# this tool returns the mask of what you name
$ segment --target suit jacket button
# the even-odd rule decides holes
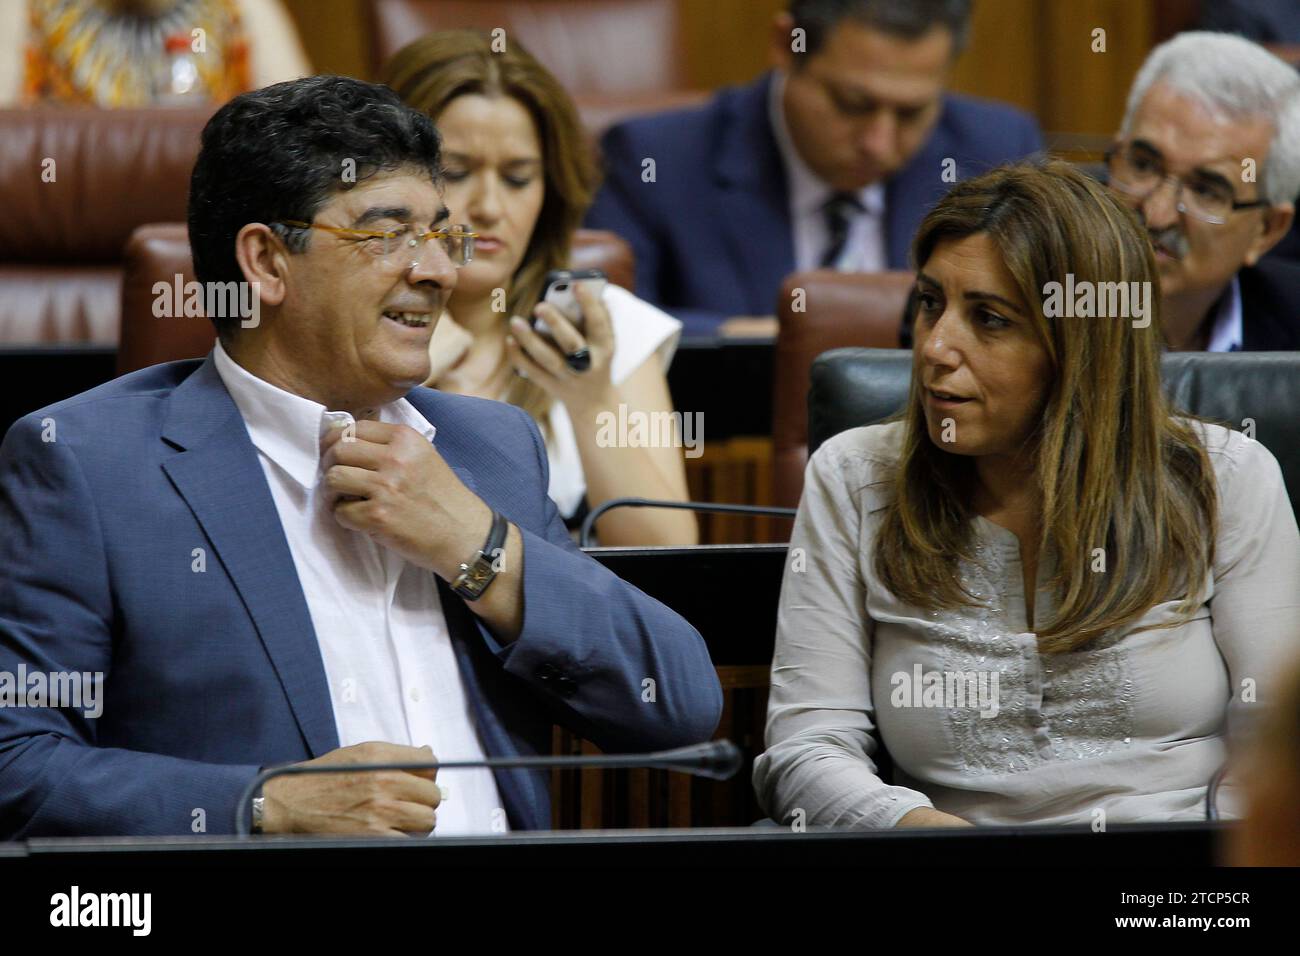
[[[535,676],[540,680],[544,682],[548,682],[554,679],[558,673],[557,669],[551,663],[543,663],[535,670]]]
[[[576,682],[569,677],[561,676],[556,681],[556,691],[563,697],[571,697],[577,692],[578,688]]]

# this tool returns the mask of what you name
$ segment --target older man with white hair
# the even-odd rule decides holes
[[[1300,74],[1254,42],[1226,34],[1189,31],[1159,46],[1150,54],[1134,81],[1120,133],[1107,155],[1109,185],[1143,216],[1155,247],[1163,295],[1165,336],[1171,350],[1300,350],[1300,265],[1279,257],[1263,258],[1291,229],[1300,181]]]

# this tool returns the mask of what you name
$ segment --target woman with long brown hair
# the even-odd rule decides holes
[[[1300,539],[1277,462],[1260,442],[1171,408],[1161,388],[1159,286],[1153,252],[1135,217],[1096,183],[1066,163],[1005,167],[956,186],[925,219],[914,242],[916,318],[911,391],[900,418],[835,435],[810,460],[781,598],[765,752],[755,763],[754,781],[761,802],[778,821],[802,811],[808,824],[860,826],[1111,822],[1203,818],[1207,785],[1225,760],[1225,737],[1269,701],[1276,663],[1300,644]],[[1093,291],[1093,317],[1058,308],[1061,288]],[[895,764],[892,786],[875,774],[873,732],[878,733]],[[1096,314],[1102,301],[1128,303],[1120,314]],[[1229,787],[1220,793],[1220,811],[1232,815]]]
[[[550,306],[537,306],[547,272],[568,267],[571,242],[594,192],[598,174],[574,104],[557,81],[513,37],[501,48],[488,36],[468,30],[430,33],[402,49],[381,70],[380,80],[435,121],[443,140],[445,199],[455,221],[468,223],[477,234],[473,262],[460,270],[457,284],[430,344],[433,370],[428,384],[443,390],[508,401],[525,409],[537,420],[546,441],[551,470],[550,495],[570,524],[608,499],[631,496],[684,501],[688,498],[680,433],[663,442],[666,429],[628,431],[627,440],[610,428],[611,421],[671,422],[672,407],[665,374],[681,332],[681,323],[622,289],[608,285],[602,302],[579,287],[584,323],[581,332]],[[602,545],[694,544],[698,534],[689,512],[625,508],[610,512],[597,525]],[[576,372],[564,358],[586,349],[590,367]],[[530,328],[525,316],[544,318],[554,340]]]

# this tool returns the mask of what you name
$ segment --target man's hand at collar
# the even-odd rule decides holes
[[[452,583],[461,573],[461,565],[472,563],[485,542],[492,522],[492,509],[468,489],[431,443],[409,426],[362,420],[355,422],[355,430],[333,429],[322,440],[323,485],[335,519],[345,528],[365,534],[420,567],[426,568]],[[523,626],[523,547],[519,531],[511,524],[503,553],[495,563],[498,573],[479,600],[467,604],[504,643],[515,640]]]

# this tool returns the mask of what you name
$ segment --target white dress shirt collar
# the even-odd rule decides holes
[[[1243,349],[1243,319],[1241,294],[1238,278],[1234,276],[1229,287],[1219,302],[1207,345],[1207,352],[1225,352]]]
[[[314,488],[319,478],[321,439],[333,423],[351,424],[355,419],[345,411],[329,411],[324,405],[282,389],[250,373],[231,358],[218,341],[214,348],[214,361],[218,373],[243,417],[253,445],[305,489]],[[432,442],[437,430],[403,398],[378,409],[379,421],[408,425]]]

